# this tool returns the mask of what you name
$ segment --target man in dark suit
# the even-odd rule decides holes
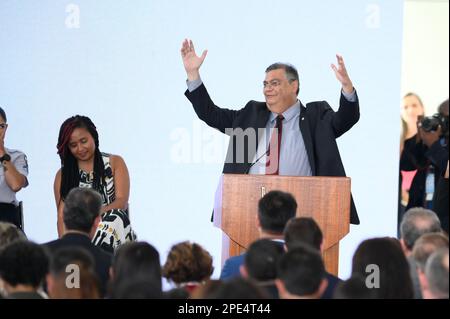
[[[58,249],[73,246],[82,248],[91,254],[95,262],[95,269],[101,284],[100,290],[103,295],[106,291],[106,287],[109,276],[109,269],[111,265],[112,255],[106,252],[92,243],[91,240],[94,235],[101,218],[100,214],[102,202],[100,195],[96,191],[86,188],[74,188],[69,193],[65,200],[64,213],[64,217],[65,233],[60,239],[44,244],[53,255]]]
[[[207,50],[200,57],[196,55],[192,41],[185,40],[182,45],[181,52],[187,76],[188,89],[185,94],[193,106],[199,118],[211,126],[230,136],[230,142],[223,172],[239,174],[273,174],[297,176],[346,176],[337,145],[336,139],[350,129],[359,119],[359,106],[357,94],[347,73],[342,56],[337,55],[338,66],[332,65],[335,74],[342,86],[339,110],[335,112],[326,101],[308,103],[305,107],[297,98],[299,91],[299,79],[297,70],[291,64],[275,63],[267,68],[263,88],[266,102],[249,101],[241,110],[230,110],[216,106],[210,97],[200,77],[199,70],[206,56]],[[352,199],[351,205],[350,222],[359,225],[359,219]]]
[[[271,191],[261,198],[258,204],[258,216],[257,221],[260,231],[260,239],[270,239],[283,247],[284,243],[283,231],[287,223],[290,219],[295,217],[297,206],[296,200],[291,194],[279,191]],[[246,255],[245,253],[240,255],[231,257],[225,261],[221,274],[220,279],[229,279],[240,275],[240,268],[244,263]]]

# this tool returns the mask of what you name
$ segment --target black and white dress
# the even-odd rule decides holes
[[[131,226],[128,211],[120,209],[113,209],[101,214],[101,219],[96,232],[92,240],[94,244],[111,253],[114,253],[115,249],[122,244],[136,240],[136,236]],[[115,189],[114,178],[110,162],[110,154],[102,153],[102,156],[105,167],[105,183],[100,190],[98,190],[102,198],[103,206],[111,204],[115,199]],[[80,170],[80,187],[93,188],[93,172],[90,173]]]

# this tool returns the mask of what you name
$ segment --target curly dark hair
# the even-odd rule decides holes
[[[214,268],[212,264],[212,256],[203,247],[196,243],[186,241],[172,246],[162,270],[163,277],[167,278],[177,284],[189,282],[200,282],[210,278],[213,272]]]

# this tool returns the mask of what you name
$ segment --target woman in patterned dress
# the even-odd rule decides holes
[[[128,212],[128,204],[130,184],[127,167],[123,159],[119,156],[100,152],[99,145],[98,133],[94,124],[88,117],[77,115],[65,120],[60,129],[57,147],[61,162],[61,166],[56,175],[54,185],[55,198],[58,212],[57,225],[59,238],[64,234],[63,214],[64,200],[71,189],[77,187],[88,187],[97,190],[103,198],[101,221],[93,238],[93,243],[112,253],[120,245],[126,242],[134,241],[136,237],[131,227]]]

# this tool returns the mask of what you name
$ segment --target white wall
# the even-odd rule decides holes
[[[210,49],[202,70],[202,76],[217,105],[238,109],[251,99],[263,100],[262,87],[265,67],[276,61],[289,61],[299,68],[301,85],[300,99],[305,103],[316,100],[326,100],[336,108],[340,87],[330,67],[337,53],[342,54],[360,99],[361,118],[358,124],[338,140],[342,158],[348,175],[352,178],[352,190],[361,221],[342,242],[340,253],[340,274],[345,279],[349,274],[353,252],[363,239],[378,236],[395,236],[397,209],[399,110],[391,105],[400,105],[400,86],[403,0],[324,0],[320,1],[276,0],[229,0],[225,2],[201,0],[184,1],[108,0],[74,0],[71,7],[68,1],[25,1],[1,0],[0,5],[0,103],[7,111],[10,125],[6,146],[25,150],[30,164],[29,187],[18,194],[25,204],[26,231],[31,239],[42,242],[56,238],[56,213],[52,187],[54,176],[60,164],[56,151],[58,130],[64,119],[77,113],[90,116],[98,127],[101,151],[123,155],[131,175],[131,219],[140,239],[149,241],[159,249],[163,260],[172,244],[188,239],[198,242],[213,254],[216,268],[215,276],[219,275],[221,234],[209,221],[216,187],[224,161],[227,138],[200,122],[183,94],[186,88],[184,72],[179,51],[182,40],[186,37],[194,39],[198,50]],[[185,153],[180,158],[177,153],[181,148]]]
[[[404,7],[404,32],[402,60],[402,96],[411,91],[417,93],[421,98],[425,106],[427,115],[430,115],[435,113],[439,104],[449,97],[449,0],[406,0]]]

